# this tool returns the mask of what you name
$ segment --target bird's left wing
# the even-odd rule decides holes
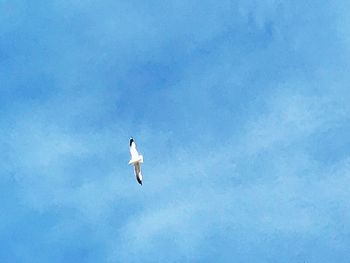
[[[138,182],[138,183],[142,185],[142,176],[140,168],[140,166],[139,162],[138,162],[134,164],[134,170],[136,178]]]

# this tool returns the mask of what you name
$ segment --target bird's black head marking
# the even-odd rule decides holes
[[[129,144],[131,146],[134,141],[134,140],[131,136]]]

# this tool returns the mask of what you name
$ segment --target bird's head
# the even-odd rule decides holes
[[[134,141],[133,137],[130,137],[129,145],[131,146],[131,145]]]

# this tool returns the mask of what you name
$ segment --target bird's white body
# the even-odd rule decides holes
[[[143,163],[143,157],[144,156],[140,155],[135,158],[130,160],[129,163],[130,164],[134,164],[138,162],[141,163]]]
[[[130,144],[129,142],[130,147],[131,161],[130,159],[129,164],[133,164],[134,166],[134,172],[138,183],[142,185],[142,176],[140,167],[140,163],[143,163],[143,156],[139,154],[137,150],[136,149],[136,145],[133,139],[134,138],[130,138]]]

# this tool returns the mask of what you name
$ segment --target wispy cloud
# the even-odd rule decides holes
[[[42,5],[24,6],[18,2],[0,4],[10,10],[0,20],[1,92],[1,138],[0,183],[4,212],[1,220],[2,244],[7,248],[0,253],[2,261],[77,262],[104,261],[119,262],[189,261],[252,262],[328,262],[332,260],[343,263],[348,257],[348,220],[349,156],[348,143],[349,120],[348,61],[346,11],[341,4],[308,2],[250,1],[198,1],[158,3],[97,1],[79,2],[56,1]],[[145,159],[143,170],[145,182],[141,189],[135,182],[131,168],[128,164],[128,136],[135,136]]]

